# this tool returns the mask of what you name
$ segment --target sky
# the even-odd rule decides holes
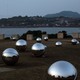
[[[0,0],[0,18],[7,18],[15,16],[38,16],[36,15],[41,16],[43,16],[47,14],[51,14],[56,13],[63,11],[71,11],[80,13],[80,0]]]

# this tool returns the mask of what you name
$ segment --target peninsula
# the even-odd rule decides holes
[[[9,18],[4,18],[0,19],[0,27],[3,28],[18,28],[16,27],[20,28],[25,27],[25,28],[30,27],[34,27],[32,28],[39,27],[80,27],[80,14],[76,12],[68,11],[64,11],[54,14],[48,14],[44,16],[23,16],[25,17],[21,16],[16,16]]]

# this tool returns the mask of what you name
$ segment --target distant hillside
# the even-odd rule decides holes
[[[48,14],[43,17],[47,17],[50,18],[54,17],[58,17],[62,16],[67,17],[80,18],[80,14],[76,12],[68,11],[64,11],[54,14]]]

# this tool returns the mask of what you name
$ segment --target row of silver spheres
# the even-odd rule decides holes
[[[47,80],[76,80],[77,78],[77,71],[75,67],[69,62],[64,60],[60,60],[62,61],[57,61],[52,64],[48,69],[47,74],[48,72]],[[7,48],[7,49],[3,51],[2,56],[2,60],[3,58],[4,63],[11,66],[16,64],[17,63],[19,58],[19,54],[15,49],[11,48]],[[44,55],[45,50],[47,46],[45,46],[45,45],[41,43],[41,38],[37,38],[36,40],[37,42],[36,43],[32,45],[31,49],[33,53],[36,57],[40,57],[40,56]],[[20,50],[24,51],[26,48],[27,42],[25,40],[21,39],[17,41],[16,44],[16,49],[20,51]],[[79,41],[75,39],[72,39],[71,41],[73,45],[75,45],[79,43]],[[56,46],[60,46],[63,44],[59,41],[55,43]],[[47,41],[48,39],[48,37],[45,37],[44,40]]]

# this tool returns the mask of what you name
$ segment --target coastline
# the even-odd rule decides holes
[[[80,28],[80,26],[52,26],[54,27],[46,26],[47,27],[43,26],[43,27],[41,26],[39,27],[40,26],[36,27],[38,26],[34,27],[35,26],[32,27],[28,26],[30,27],[26,26],[9,26],[5,27],[7,26],[1,27],[0,25],[0,28]]]

